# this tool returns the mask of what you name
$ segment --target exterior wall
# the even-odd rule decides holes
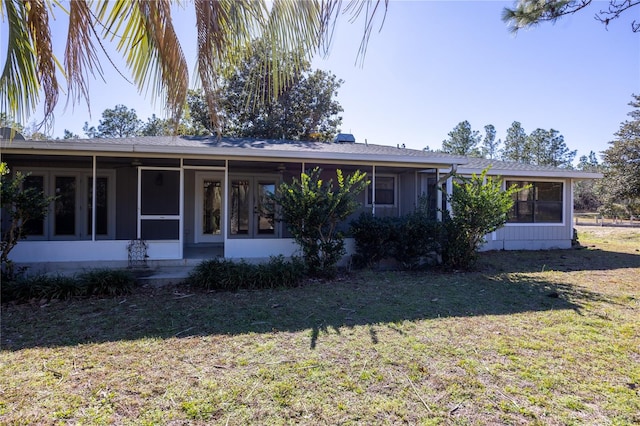
[[[228,240],[224,248],[224,257],[230,259],[267,259],[271,256],[275,256],[282,255],[286,257],[290,257],[296,255],[300,255],[300,249],[293,239],[236,239],[234,240]],[[355,253],[355,240],[352,238],[345,238],[345,245],[346,253],[341,262],[346,263],[349,259],[351,255]]]

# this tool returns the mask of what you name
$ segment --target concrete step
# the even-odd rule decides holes
[[[146,273],[142,272],[138,274],[138,281],[142,286],[151,287],[158,287],[170,285],[176,285],[185,283],[190,273],[196,265],[188,265],[190,266],[168,267],[157,268],[153,270],[150,270]]]

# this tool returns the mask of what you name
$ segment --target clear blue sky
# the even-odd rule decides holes
[[[339,22],[330,55],[327,59],[314,59],[313,67],[329,70],[345,81],[337,97],[344,109],[342,131],[354,134],[357,141],[388,145],[405,144],[408,148],[423,149],[426,145],[436,150],[458,122],[468,120],[474,129],[483,132],[484,125],[493,124],[502,140],[512,121],[520,121],[528,134],[537,127],[559,129],[570,149],[578,149],[578,156],[604,150],[628,112],[632,93],[640,93],[640,34],[631,33],[629,23],[640,10],[632,9],[606,29],[592,17],[607,2],[597,2],[590,8],[552,24],[547,23],[512,35],[500,18],[502,8],[512,2],[481,1],[469,2],[447,1],[391,1],[382,31],[371,35],[363,67],[355,64],[361,37],[362,23],[350,24],[346,18]],[[164,117],[160,102],[136,93],[137,89],[111,70],[107,61],[103,59],[107,83],[97,80],[91,83],[91,117],[85,104],[65,108],[65,99],[61,98],[55,116],[54,136],[62,136],[65,128],[83,136],[82,127],[85,121],[97,126],[103,110],[122,103],[135,110],[143,121],[153,113]],[[193,13],[183,11],[175,17],[187,59],[195,64],[195,34]],[[60,11],[53,25],[56,46],[64,46],[64,18]]]

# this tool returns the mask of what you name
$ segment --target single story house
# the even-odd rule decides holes
[[[470,174],[492,165],[490,174],[502,176],[506,184],[531,184],[533,188],[520,194],[508,224],[487,237],[486,249],[535,249],[570,248],[572,238],[572,189],[574,181],[601,177],[595,173],[510,163],[388,146],[356,143],[353,137],[341,135],[334,143],[184,136],[34,141],[14,139],[0,139],[1,157],[11,170],[31,173],[24,184],[41,189],[48,195],[58,196],[45,220],[29,223],[29,236],[11,251],[12,261],[21,264],[70,262],[82,265],[96,265],[100,262],[123,263],[144,259],[149,261],[200,259],[218,255],[227,258],[265,258],[271,255],[293,255],[298,249],[284,226],[266,212],[267,194],[273,192],[281,181],[289,181],[303,171],[318,166],[328,178],[335,177],[336,168],[348,173],[358,170],[367,172],[372,185],[359,197],[363,210],[378,215],[402,215],[414,209],[420,196],[427,196],[435,218],[440,207],[446,208],[446,199],[438,188],[452,191],[451,172]]]

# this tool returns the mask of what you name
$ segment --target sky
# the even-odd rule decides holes
[[[568,148],[578,150],[578,156],[605,150],[630,110],[629,103],[633,93],[640,94],[640,35],[631,31],[630,24],[640,7],[634,8],[606,28],[593,17],[607,2],[596,2],[587,9],[551,24],[547,23],[512,34],[500,18],[502,9],[513,2],[481,1],[397,1],[391,0],[380,32],[381,15],[371,36],[363,64],[356,61],[363,28],[362,20],[351,25],[346,16],[338,22],[329,56],[314,58],[311,67],[330,71],[344,81],[337,98],[344,109],[341,131],[354,134],[357,142],[395,146],[401,144],[414,149],[438,149],[451,130],[461,121],[468,120],[473,128],[483,134],[485,125],[494,124],[498,138],[504,140],[507,129],[513,121],[520,121],[528,134],[537,128],[558,130],[564,137]],[[98,79],[91,82],[90,115],[84,102],[70,107],[62,94],[56,112],[52,136],[62,137],[65,128],[84,137],[82,128],[85,121],[97,126],[103,111],[120,103],[135,109],[139,118],[145,121],[152,114],[165,117],[161,102],[138,92],[137,88],[115,72],[103,56],[106,83]],[[193,6],[187,4],[187,10],[174,14],[175,24],[193,75],[196,54]],[[61,57],[64,41],[66,24],[63,13],[58,12],[52,26],[56,50]],[[1,35],[0,57],[4,58],[6,37],[4,31]],[[30,123],[42,118],[36,112]]]

